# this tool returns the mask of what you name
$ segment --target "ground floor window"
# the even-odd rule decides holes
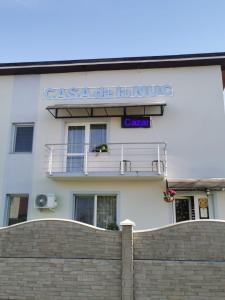
[[[103,228],[107,228],[108,225],[112,223],[116,224],[117,220],[116,216],[117,214],[117,195],[101,195],[93,194],[83,195],[85,194],[74,195],[75,199],[75,220],[82,222],[99,227]]]
[[[26,195],[8,195],[7,198],[7,210],[6,221],[6,225],[11,225],[22,222],[27,221],[28,203],[28,196]]]

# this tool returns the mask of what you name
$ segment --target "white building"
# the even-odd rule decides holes
[[[225,219],[225,125],[222,72],[225,67],[225,53],[211,54],[150,57],[33,63],[0,64],[0,98],[1,102],[0,119],[0,187],[1,203],[0,226],[38,218],[55,218],[74,219],[103,227],[128,218],[135,222],[137,229],[156,227],[183,220],[205,218]],[[177,188],[176,201],[167,204],[162,197],[168,186]],[[54,209],[54,198],[58,205]]]

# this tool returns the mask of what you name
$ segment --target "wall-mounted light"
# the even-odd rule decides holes
[[[209,196],[210,194],[210,190],[208,189],[206,189],[206,195]]]

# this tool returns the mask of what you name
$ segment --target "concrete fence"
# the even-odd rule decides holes
[[[42,300],[61,299],[65,300],[80,299],[129,300],[133,299],[142,300],[152,299],[156,300],[191,300],[220,300],[225,299],[225,222],[219,221],[195,221],[185,222],[155,230],[137,231],[133,233],[133,223],[127,220],[121,223],[122,231],[107,231],[73,221],[49,219],[27,222],[0,229],[0,299],[38,299]]]

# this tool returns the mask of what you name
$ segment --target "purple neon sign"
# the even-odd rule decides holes
[[[121,127],[124,128],[150,128],[150,117],[134,116],[123,116],[121,120]]]

